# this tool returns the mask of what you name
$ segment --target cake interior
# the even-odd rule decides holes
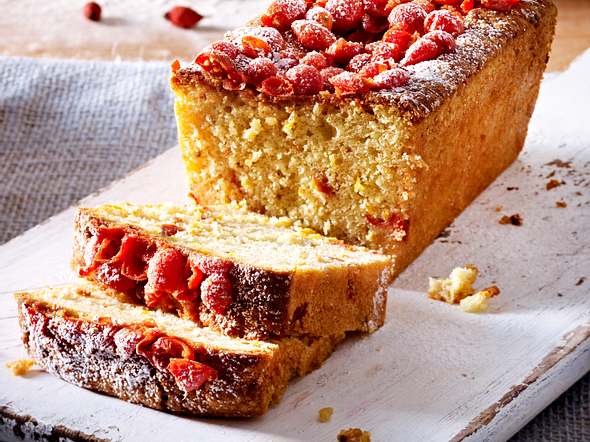
[[[336,267],[362,265],[370,263],[388,263],[390,258],[362,248],[349,246],[338,240],[324,237],[312,230],[299,227],[287,218],[272,218],[250,212],[235,204],[205,207],[195,206],[149,205],[137,205],[129,203],[101,206],[95,209],[85,209],[90,215],[118,226],[132,226],[151,236],[162,237],[162,225],[173,225],[179,230],[173,235],[164,237],[167,242],[207,255],[214,255],[268,270],[289,272],[298,269],[310,269],[323,270]]]
[[[56,310],[66,310],[70,316],[87,321],[98,321],[102,318],[109,318],[115,325],[155,324],[158,329],[167,335],[179,337],[195,345],[233,353],[258,355],[265,354],[270,354],[278,349],[278,345],[261,341],[230,338],[215,332],[205,327],[198,327],[191,321],[181,319],[175,315],[157,310],[153,311],[138,305],[120,302],[115,298],[88,286],[66,286],[58,288],[49,288],[27,293],[20,293],[15,296],[21,300],[28,302],[40,302]]]

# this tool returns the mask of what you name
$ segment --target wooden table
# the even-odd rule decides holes
[[[37,0],[0,0],[0,54],[11,55],[88,59],[119,60],[148,60],[169,61],[175,59],[190,60],[199,49],[210,41],[221,36],[226,29],[238,26],[261,11],[270,0],[219,0],[192,3],[205,17],[194,30],[185,30],[173,27],[162,15],[177,1],[165,0],[157,2],[146,0],[102,0],[103,20],[99,23],[90,22],[83,17],[81,10],[85,1],[57,0],[42,3]],[[559,10],[559,17],[555,41],[548,69],[552,71],[564,70],[574,58],[590,45],[590,0],[556,0]]]

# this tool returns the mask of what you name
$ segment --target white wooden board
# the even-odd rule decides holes
[[[29,424],[29,428],[63,434],[86,435],[117,440],[246,440],[250,441],[333,440],[340,429],[356,426],[371,431],[374,441],[445,440],[501,440],[509,437],[590,369],[590,125],[587,120],[590,111],[590,51],[567,72],[545,80],[525,150],[518,161],[473,203],[439,239],[399,278],[390,292],[387,324],[374,335],[350,339],[317,371],[291,385],[281,403],[262,418],[251,420],[196,419],[165,414],[74,387],[38,370],[22,378],[15,378],[3,367],[6,361],[23,357],[11,291],[67,282],[74,278],[68,267],[73,209],[64,212],[0,248],[0,412],[24,419],[32,416],[39,425]],[[86,205],[125,199],[140,201],[183,200],[186,190],[178,149],[172,149],[129,177],[82,202]],[[503,290],[486,315],[463,314],[458,308],[426,299],[427,276],[447,274],[454,266],[474,262],[482,271],[481,288],[493,282]],[[501,214],[522,214],[524,226],[499,225]],[[319,407],[334,406],[332,422],[321,424],[315,421]],[[550,174],[566,183],[549,191],[544,188]],[[557,200],[567,201],[567,208],[556,208]]]

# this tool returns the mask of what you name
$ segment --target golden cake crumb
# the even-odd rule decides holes
[[[559,186],[566,183],[562,180],[554,179],[550,179],[546,184],[546,190],[550,190]]]
[[[498,287],[494,286],[491,286],[472,295],[468,296],[460,301],[460,307],[464,312],[473,313],[480,313],[486,311],[488,307],[488,299],[495,296],[499,295],[500,291]]]
[[[31,359],[17,359],[19,360],[10,361],[6,363],[6,367],[9,368],[14,376],[22,376],[26,374],[35,364],[35,360]]]
[[[351,428],[340,431],[336,439],[340,442],[371,442],[371,437],[370,432],[362,430],[358,428]]]
[[[453,269],[448,279],[442,278],[429,278],[429,283],[428,296],[432,299],[446,302],[450,304],[455,304],[460,302],[464,298],[474,293],[473,285],[478,275],[478,269],[472,265],[467,265]]]
[[[565,208],[567,207],[567,203],[565,201],[561,200],[560,201],[556,201],[556,203],[555,203],[557,208]]]
[[[500,218],[499,223],[500,224],[505,225],[510,224],[516,226],[522,226],[523,222],[523,217],[519,214],[517,213],[509,216],[505,215]]]
[[[334,410],[332,407],[324,407],[319,410],[318,417],[319,422],[325,423],[330,421]]]

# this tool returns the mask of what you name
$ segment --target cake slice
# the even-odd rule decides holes
[[[311,339],[287,338],[273,342],[251,341],[226,337],[207,328],[194,327],[193,323],[164,312],[154,312],[139,306],[119,302],[99,289],[88,285],[57,288],[16,294],[22,337],[26,349],[39,365],[68,382],[76,385],[160,410],[207,416],[256,416],[265,413],[270,405],[279,400],[291,378],[304,375],[320,365],[331,353],[343,335]]]
[[[554,33],[556,9],[551,0],[388,1],[332,0],[313,3],[302,0],[275,0],[259,19],[205,48],[189,66],[174,64],[171,85],[174,92],[180,144],[194,199],[204,204],[245,200],[250,209],[274,216],[289,216],[320,232],[395,255],[395,272],[407,266],[469,203],[515,160],[522,148]]]
[[[74,266],[80,275],[119,292],[122,299],[171,312],[229,335],[250,338],[263,338],[301,335],[325,336],[352,331],[373,331],[383,324],[391,263],[389,257],[358,247],[346,245],[338,240],[324,237],[310,230],[298,227],[286,218],[271,218],[248,211],[236,205],[203,207],[199,206],[145,205],[124,204],[79,209],[75,222],[74,249]]]

